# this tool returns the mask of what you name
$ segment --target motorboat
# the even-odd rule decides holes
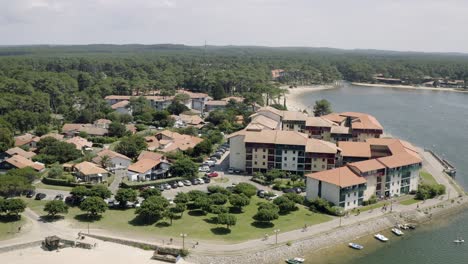
[[[348,244],[349,246],[350,247],[354,249],[360,250],[364,248],[362,245],[354,243],[350,243]]]
[[[286,259],[286,263],[291,264],[299,264],[304,262],[306,260],[303,258],[296,257],[291,259]]]
[[[459,239],[454,240],[453,242],[457,244],[460,244],[465,242],[464,239],[459,238]]]
[[[391,230],[395,235],[400,236],[404,235],[404,234],[400,229],[396,228],[392,228]]]
[[[388,238],[381,234],[378,234],[374,235],[375,238],[382,242],[387,242],[388,240]]]

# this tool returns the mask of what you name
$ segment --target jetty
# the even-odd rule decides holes
[[[443,167],[444,168],[443,171],[444,172],[450,176],[453,177],[457,176],[456,175],[456,169],[448,160],[441,158],[433,151],[429,149],[425,149],[425,151],[431,154]]]

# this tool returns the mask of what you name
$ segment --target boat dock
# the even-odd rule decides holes
[[[440,158],[436,153],[429,149],[425,149],[425,151],[429,153],[444,167],[443,172],[444,172],[450,176],[453,177],[457,176],[456,175],[456,169],[450,162],[445,159]]]

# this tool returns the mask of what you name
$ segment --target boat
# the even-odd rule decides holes
[[[391,230],[395,235],[400,236],[404,235],[404,234],[400,229],[396,228],[392,228]]]
[[[373,236],[380,241],[385,242],[389,241],[388,240],[388,238],[381,234],[377,234]]]
[[[454,240],[453,242],[459,244],[466,242],[464,240],[464,239],[459,238],[459,239]]]
[[[354,243],[350,243],[348,244],[349,246],[350,247],[354,249],[360,250],[364,248],[362,245]]]
[[[285,259],[286,263],[291,264],[299,264],[304,262],[306,260],[303,258],[296,257],[291,259],[286,259],[286,261]]]
[[[416,225],[414,224],[408,224],[408,227],[411,229],[416,229]]]

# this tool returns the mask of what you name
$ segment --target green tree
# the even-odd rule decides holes
[[[172,114],[174,115],[178,115],[186,111],[190,110],[187,106],[179,102],[175,102],[173,101],[167,108],[166,110]]]
[[[208,196],[212,203],[216,205],[224,205],[228,200],[228,196],[225,195],[220,193],[215,193]]]
[[[68,213],[68,207],[63,201],[59,200],[53,200],[47,202],[44,207],[44,211],[48,213],[48,215],[52,217],[53,218],[58,214],[64,214]]]
[[[38,125],[35,130],[35,134],[38,136],[42,136],[47,134],[49,131],[49,127],[46,125]]]
[[[154,188],[148,188],[140,192],[140,197],[144,198],[142,199],[147,199],[148,197],[155,196],[161,196],[161,192],[158,189]]]
[[[291,200],[284,196],[280,196],[273,201],[274,204],[278,206],[280,212],[283,213],[288,213],[297,209],[297,208],[294,201]]]
[[[119,202],[119,205],[123,208],[125,208],[128,202],[133,202],[137,201],[137,192],[134,190],[129,188],[127,189],[122,189],[122,188],[118,190],[115,196],[115,200]]]
[[[103,213],[107,210],[107,205],[105,201],[100,197],[93,196],[85,199],[79,206],[80,210],[85,211],[88,215],[89,216],[95,217]]]
[[[186,204],[190,201],[190,197],[189,194],[181,192],[178,192],[175,197],[174,199],[174,203],[179,204]]]
[[[234,193],[243,194],[249,198],[255,195],[256,195],[257,191],[256,187],[253,185],[249,183],[240,183],[236,185],[233,190]]]
[[[171,224],[172,226],[173,220],[176,216],[176,213],[172,210],[170,210],[174,208],[169,208],[171,209],[166,209],[164,212],[164,217],[170,220],[170,226]]]
[[[119,153],[131,158],[136,158],[139,154],[140,151],[146,149],[147,145],[145,140],[142,136],[136,135],[126,137],[122,138],[118,145],[117,145],[115,150]]]
[[[194,156],[199,156],[209,154],[212,152],[213,148],[213,146],[210,140],[205,139],[194,147],[193,152]]]
[[[189,200],[193,202],[197,199],[201,197],[206,197],[207,195],[206,193],[199,190],[192,190],[187,193],[187,194],[189,198]]]
[[[220,214],[224,214],[229,212],[228,208],[222,205],[218,205],[215,204],[211,205],[209,210],[210,212],[210,213],[219,215]]]
[[[147,199],[143,201],[141,207],[137,208],[135,211],[136,214],[145,221],[146,225],[157,220],[163,217],[167,207],[169,206],[169,203],[166,198],[159,196],[152,196]]]
[[[109,132],[109,136],[118,137],[122,137],[128,134],[126,127],[126,126],[121,123],[117,122],[112,122],[109,126],[108,130]]]
[[[59,179],[63,177],[63,168],[62,166],[58,164],[53,164],[55,165],[52,165],[48,172],[47,177],[57,179]]]
[[[180,213],[180,217],[182,217],[184,212],[187,208],[187,205],[184,203],[176,203],[175,207],[172,208],[172,211],[175,213]]]
[[[183,158],[175,161],[171,166],[169,170],[171,174],[172,175],[176,177],[183,177],[187,179],[192,179],[197,177],[198,175],[198,171],[197,166],[191,159],[187,158]]]
[[[250,204],[250,199],[242,193],[240,194],[233,194],[229,197],[229,201],[232,206],[237,208],[240,212],[242,212],[242,208]]]
[[[88,189],[84,186],[76,186],[75,188],[74,186],[70,192],[72,195],[80,199],[84,198],[84,197],[89,195],[90,194],[89,189]]]
[[[23,200],[19,199],[5,199],[3,203],[3,210],[9,215],[13,215],[18,219],[20,219],[20,213],[24,212],[25,208],[26,208],[26,204]]]
[[[314,116],[321,116],[326,115],[332,113],[331,105],[329,101],[325,99],[321,99],[323,100],[316,101],[313,110]]]
[[[3,152],[14,146],[14,141],[13,134],[10,129],[9,129],[5,127],[0,127],[0,152]]]
[[[295,203],[299,204],[303,204],[304,202],[304,196],[302,196],[296,193],[287,193],[283,194],[283,197],[285,197],[294,202]]]
[[[90,189],[88,191],[88,195],[91,196],[95,196],[99,197],[103,199],[106,199],[111,197],[112,193],[106,186],[102,185],[95,185]]]
[[[195,200],[193,204],[195,207],[200,209],[205,212],[209,212],[212,204],[210,199],[209,198],[205,196],[206,197],[200,197]]]
[[[217,223],[219,224],[226,225],[226,228],[229,229],[231,228],[229,227],[236,225],[237,219],[234,215],[225,213],[221,214],[220,213],[217,217]]]

